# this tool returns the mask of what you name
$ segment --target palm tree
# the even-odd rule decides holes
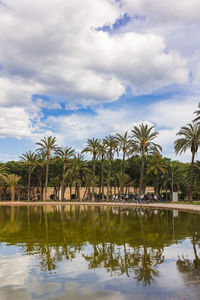
[[[121,172],[121,192],[123,195],[124,191],[124,170],[125,158],[130,149],[131,145],[131,140],[129,135],[128,137],[128,132],[126,131],[124,135],[117,134],[116,136],[117,142],[118,140],[119,151],[122,151],[123,153],[122,163]]]
[[[5,180],[6,184],[10,186],[11,194],[11,200],[12,202],[15,201],[15,188],[19,181],[21,177],[15,174],[10,174],[6,176],[4,180]]]
[[[63,162],[62,178],[61,185],[61,201],[64,201],[65,183],[65,179],[66,167],[67,162],[71,157],[75,155],[75,150],[70,147],[58,147],[55,152],[57,155]]]
[[[100,185],[101,185],[100,193],[102,193],[102,200],[104,200],[104,162],[107,155],[107,146],[104,141],[99,144],[98,153],[101,158],[101,181]]]
[[[109,161],[108,177],[107,190],[107,196],[108,200],[110,195],[111,195],[111,191],[109,191],[110,185],[111,174],[112,168],[112,162],[114,155],[115,152],[119,153],[118,152],[118,142],[115,136],[113,135],[108,135],[110,136],[106,136],[104,140],[103,140],[105,144],[106,145],[108,150],[107,149],[107,154]]]
[[[43,137],[45,138],[41,139],[41,142],[37,143],[36,144],[41,147],[37,149],[37,151],[44,152],[46,156],[46,168],[45,185],[45,202],[47,199],[47,188],[48,182],[49,164],[49,159],[50,161],[52,151],[55,151],[57,146],[56,145],[56,138],[51,136],[47,137],[49,138]]]
[[[46,164],[46,153],[45,153],[42,151],[40,151],[38,155],[37,163],[36,176],[38,176],[38,178],[40,189],[40,201],[43,201],[43,185],[44,175]]]
[[[167,172],[167,166],[160,153],[155,153],[151,158],[149,162],[148,169],[147,174],[148,172],[148,174],[152,172],[156,177],[156,190],[155,192],[158,198],[159,195],[159,175],[162,174],[166,174]]]
[[[144,169],[146,157],[147,152],[148,153],[153,153],[158,151],[158,150],[162,151],[162,149],[160,145],[154,143],[153,140],[157,137],[158,133],[159,132],[153,131],[155,126],[149,127],[149,126],[142,123],[143,124],[139,124],[139,126],[134,126],[132,132],[132,152],[140,153],[142,159],[141,164],[140,178],[139,187],[139,193],[140,195],[143,191],[143,185]]]
[[[71,168],[68,169],[65,174],[65,179],[68,183],[68,184],[70,191],[70,201],[72,198],[72,187],[76,181],[76,171],[73,167],[73,160],[72,163]]]
[[[82,153],[88,153],[92,154],[93,164],[93,172],[92,189],[92,201],[94,201],[95,200],[94,195],[95,181],[96,165],[96,161],[98,154],[99,147],[100,143],[100,139],[91,138],[93,139],[87,139],[87,146],[83,149]]]
[[[164,177],[162,188],[164,189],[165,187],[166,191],[166,201],[167,199],[167,194],[168,188],[171,192],[171,198],[173,201],[173,192],[176,191],[176,192],[180,191],[184,194],[187,188],[187,184],[186,175],[185,165],[177,161],[170,161],[165,159],[165,161],[167,168],[167,172],[165,178]]]
[[[193,185],[193,170],[195,155],[197,153],[200,142],[200,128],[198,124],[196,123],[192,123],[194,124],[187,124],[187,126],[183,126],[177,134],[177,135],[182,137],[178,139],[174,142],[174,147],[176,154],[186,152],[186,150],[190,149],[192,156],[190,174],[190,184],[189,201],[192,201]]]
[[[84,162],[85,162],[83,156],[84,155],[79,154],[77,155],[75,155],[73,160],[72,163],[72,169],[74,170],[76,179],[76,196],[78,201],[80,201],[80,174],[81,170],[84,170],[84,165],[85,167]]]
[[[2,190],[5,185],[5,177],[7,176],[8,170],[6,166],[4,164],[0,163],[0,202],[1,200]]]
[[[25,153],[20,156],[21,161],[28,166],[28,201],[30,201],[30,191],[31,179],[31,175],[36,164],[38,156],[39,155],[33,152],[30,151]]]
[[[197,116],[193,121],[194,122],[198,122],[199,125],[200,121],[200,102],[198,105],[198,110],[194,112]]]

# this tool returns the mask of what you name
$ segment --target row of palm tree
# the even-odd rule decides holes
[[[25,153],[20,156],[20,160],[21,164],[27,166],[28,176],[27,191],[28,201],[31,197],[31,183],[33,171],[38,177],[40,188],[40,199],[47,200],[47,189],[49,181],[49,165],[58,160],[62,165],[62,174],[52,179],[50,183],[54,185],[58,182],[60,182],[61,195],[60,200],[64,201],[65,185],[67,179],[73,185],[75,181],[76,192],[76,196],[80,201],[80,191],[81,181],[83,178],[89,194],[91,187],[91,200],[95,201],[95,188],[98,181],[99,189],[99,193],[104,200],[105,195],[105,173],[106,175],[107,192],[106,194],[108,199],[111,194],[111,182],[113,182],[113,175],[120,187],[120,193],[124,193],[125,185],[129,176],[126,171],[125,165],[127,165],[127,161],[132,157],[140,157],[140,171],[138,174],[138,180],[139,194],[144,193],[147,182],[154,184],[146,177],[155,177],[155,191],[157,195],[165,186],[166,192],[169,188],[178,190],[182,185],[181,178],[171,181],[171,172],[175,176],[173,165],[177,170],[181,169],[180,164],[172,162],[168,159],[163,158],[161,154],[162,149],[160,145],[154,142],[158,135],[154,127],[143,123],[133,127],[130,136],[127,131],[123,134],[109,135],[103,139],[95,138],[88,139],[86,146],[78,155],[72,147],[59,147],[55,137],[49,136],[42,139],[36,144],[38,147],[35,152],[30,151]],[[197,117],[192,123],[182,127],[177,134],[179,137],[175,142],[174,146],[176,154],[184,152],[190,148],[192,155],[192,159],[190,169],[190,177],[189,200],[192,199],[194,180],[194,167],[196,174],[198,169],[195,165],[195,158],[200,142],[200,105],[199,109],[196,113]],[[121,169],[120,174],[113,174],[114,158],[121,153]],[[91,163],[92,167],[92,173],[89,168],[85,163],[83,155],[86,153],[91,155],[92,159]],[[182,176],[185,186],[188,178],[183,171]],[[100,163],[102,171],[98,171],[99,177],[97,177],[97,168]],[[43,177],[45,178],[44,189],[44,199],[43,196]]]
[[[91,197],[93,202],[95,199],[96,171],[96,164],[97,160],[101,159],[101,175],[99,191],[101,195],[104,200],[104,166],[106,159],[108,162],[107,195],[108,199],[111,194],[111,184],[112,165],[115,155],[119,155],[120,150],[122,153],[120,187],[120,192],[124,194],[125,163],[126,157],[136,154],[142,156],[141,170],[139,188],[139,193],[142,193],[144,189],[143,182],[146,154],[158,153],[161,148],[159,145],[154,143],[153,140],[157,137],[158,133],[154,131],[154,126],[150,127],[144,124],[140,124],[139,126],[133,126],[132,135],[128,135],[128,131],[123,135],[119,134],[106,136],[103,140],[96,138],[88,139],[86,147],[82,150],[82,154],[87,153],[92,156],[92,178],[91,182],[92,188]],[[30,196],[31,176],[36,166],[40,166],[41,171],[43,172],[45,166],[45,185],[44,200],[47,201],[47,192],[49,172],[49,165],[52,157],[52,153],[54,153],[56,158],[61,160],[63,165],[61,184],[61,200],[64,200],[65,184],[66,175],[70,175],[69,170],[66,170],[67,162],[74,156],[73,164],[76,180],[77,194],[78,192],[77,198],[80,198],[79,194],[80,182],[80,169],[84,159],[81,154],[76,154],[74,149],[70,147],[58,147],[56,144],[56,138],[51,136],[42,138],[37,144],[38,148],[35,153],[31,151],[27,152],[20,157],[21,162],[27,166],[28,170],[28,200],[30,200]]]

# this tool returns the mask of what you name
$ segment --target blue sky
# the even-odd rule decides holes
[[[102,138],[110,133],[123,133],[143,121],[155,126],[159,133],[158,141],[162,146],[164,155],[174,158],[173,143],[179,128],[192,120],[199,101],[200,59],[200,40],[199,33],[200,25],[199,0],[190,1],[186,0],[163,0],[161,5],[160,0],[124,0],[120,1],[100,0],[71,1],[61,0],[42,0],[37,4],[32,0],[6,0],[0,3],[0,129],[0,156],[3,161],[12,159],[17,160],[22,153],[36,148],[35,143],[45,136],[51,135],[56,136],[59,145],[72,146],[79,152],[90,137]],[[176,158],[185,161],[190,161],[190,152]]]

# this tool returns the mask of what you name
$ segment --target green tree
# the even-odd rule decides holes
[[[80,184],[81,180],[80,176],[81,171],[85,172],[85,163],[83,155],[79,154],[78,154],[74,156],[72,163],[72,169],[73,169],[75,173],[76,185],[76,197],[79,202],[80,200]]]
[[[113,135],[108,135],[110,136],[106,136],[104,140],[103,140],[105,144],[106,145],[108,150],[107,154],[109,162],[108,175],[107,192],[107,198],[109,199],[110,194],[111,196],[110,183],[111,177],[112,165],[112,161],[114,157],[114,153],[118,152],[118,142],[115,136]]]
[[[148,165],[148,169],[147,174],[151,173],[152,172],[156,177],[156,185],[155,192],[158,198],[159,194],[159,176],[162,174],[166,174],[167,172],[167,167],[166,163],[162,157],[163,156],[159,153],[156,153],[152,156],[151,157]]]
[[[124,193],[124,167],[126,155],[129,153],[131,146],[131,139],[129,135],[128,137],[128,132],[126,131],[124,135],[117,134],[116,136],[117,142],[118,140],[119,151],[122,151],[123,155],[122,159],[121,172],[121,193]]]
[[[12,202],[15,201],[15,188],[17,185],[21,177],[17,175],[13,174],[8,174],[4,179],[6,184],[9,186],[10,186],[11,196],[11,200]]]
[[[75,150],[70,147],[58,147],[55,152],[58,157],[62,160],[63,164],[62,176],[61,185],[61,201],[64,201],[65,185],[66,166],[67,162],[71,157],[75,155]]]
[[[35,166],[36,166],[38,155],[35,153],[31,151],[25,153],[20,156],[20,158],[23,164],[27,165],[28,169],[28,201],[30,201],[30,195],[31,179],[31,175],[33,171]]]
[[[144,192],[143,185],[144,170],[146,157],[147,153],[153,153],[158,151],[158,150],[162,151],[162,150],[161,146],[153,142],[154,139],[158,136],[158,132],[154,131],[154,126],[150,127],[149,126],[142,123],[143,124],[139,124],[139,126],[134,126],[132,132],[132,152],[138,153],[140,154],[142,159],[141,162],[140,180],[139,185],[139,192],[140,194]]]
[[[96,200],[95,199],[94,195],[96,172],[96,161],[98,154],[99,147],[100,143],[100,139],[91,138],[93,139],[87,139],[87,146],[83,149],[82,153],[90,153],[92,155],[93,165],[93,172],[92,189],[92,201]]]
[[[37,150],[37,151],[45,153],[46,164],[46,168],[45,185],[45,197],[44,199],[46,202],[47,198],[47,193],[48,179],[49,167],[49,163],[51,156],[52,151],[55,151],[57,146],[56,145],[56,138],[51,136],[47,137],[49,138],[44,137],[41,141],[42,142],[36,143],[39,147]]]
[[[181,137],[174,142],[174,147],[176,154],[186,152],[186,150],[190,149],[192,156],[190,174],[190,184],[189,201],[192,201],[193,187],[193,171],[195,155],[197,153],[200,142],[200,128],[198,124],[196,123],[192,123],[194,124],[187,124],[187,126],[183,126],[177,134],[177,135]]]
[[[101,185],[100,192],[102,195],[102,200],[104,200],[104,165],[105,159],[107,156],[107,146],[104,141],[99,144],[98,153],[101,159],[101,180],[100,187]]]

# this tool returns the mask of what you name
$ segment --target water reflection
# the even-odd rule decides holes
[[[199,232],[200,216],[195,214],[181,213],[177,214],[171,211],[98,207],[76,206],[43,206],[39,207],[0,207],[0,257],[1,261],[0,272],[0,298],[5,299],[18,286],[21,298],[25,292],[26,299],[40,298],[45,299],[62,299],[63,295],[77,299],[122,299],[131,299],[133,291],[136,299],[145,299],[147,293],[149,299],[170,299],[170,293],[178,299],[178,293],[185,293],[184,299],[189,299],[192,293],[194,300],[196,291],[193,287],[189,290],[185,288],[188,283],[200,283],[200,260],[199,256],[200,236]],[[176,276],[181,291],[177,290],[170,282],[169,268]],[[168,288],[164,287],[163,278],[168,278]],[[76,293],[77,287],[80,293]]]

